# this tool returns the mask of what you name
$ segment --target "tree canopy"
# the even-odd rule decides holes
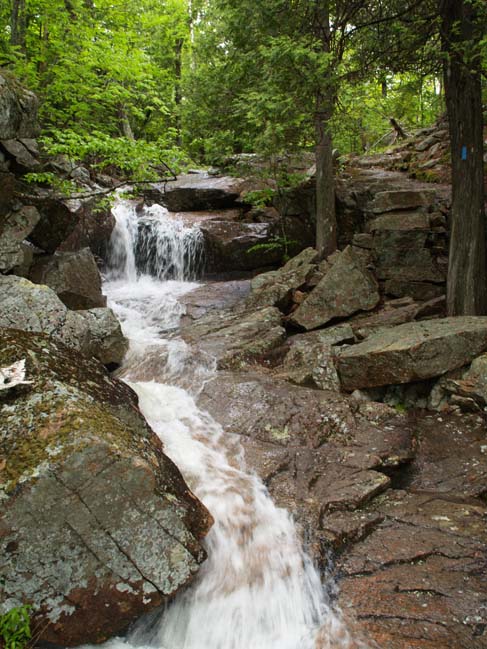
[[[456,130],[469,131],[466,103],[460,107],[450,86],[467,89],[476,113],[475,140],[463,141],[461,132],[450,133],[459,147],[477,147],[475,186],[482,182],[482,92],[486,93],[487,41],[487,6],[484,0],[258,0],[28,0],[9,0],[0,7],[0,65],[9,68],[40,96],[44,143],[49,149],[135,178],[149,178],[161,170],[163,163],[177,170],[185,163],[212,164],[234,154],[258,152],[272,158],[284,152],[315,151],[316,161],[316,246],[323,255],[336,249],[332,150],[361,153],[386,143],[391,120],[399,133],[430,125],[446,109],[455,116]],[[483,219],[483,187],[477,197],[477,218]],[[454,184],[462,174],[453,151]],[[486,266],[481,255],[477,264]]]

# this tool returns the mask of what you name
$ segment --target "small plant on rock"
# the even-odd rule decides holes
[[[30,611],[31,607],[27,605],[11,608],[7,613],[0,616],[0,637],[3,642],[4,649],[24,649],[32,637],[30,625]]]

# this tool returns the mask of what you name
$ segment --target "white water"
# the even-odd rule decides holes
[[[157,232],[163,232],[165,241],[181,240],[175,245],[167,246],[163,266],[177,268],[179,280],[163,281],[136,271],[137,230],[135,213],[128,203],[120,203],[116,209],[117,227],[114,234],[111,279],[104,285],[110,305],[116,311],[131,342],[123,372],[124,379],[138,392],[142,412],[164,443],[166,452],[177,464],[189,485],[214,516],[215,523],[206,540],[208,558],[194,583],[161,614],[142,621],[126,639],[107,643],[114,649],[147,646],[169,649],[348,649],[356,647],[340,620],[331,610],[318,573],[301,548],[292,520],[285,510],[276,508],[261,482],[245,470],[243,454],[238,438],[225,434],[209,414],[200,411],[195,401],[204,381],[214,370],[211,362],[200,363],[175,332],[182,310],[177,298],[196,287],[194,283],[181,281],[187,271],[180,263],[194,253],[195,247],[187,243],[199,240],[193,228],[190,237],[183,226],[170,221],[162,211],[155,214],[166,223],[156,225],[148,240],[153,241]]]

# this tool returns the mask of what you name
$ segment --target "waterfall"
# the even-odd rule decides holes
[[[204,263],[204,242],[201,230],[195,225],[188,227],[180,220],[171,215],[164,207],[157,205],[144,208],[139,216],[135,204],[126,200],[117,202],[113,209],[116,223],[110,242],[108,263],[109,273],[112,278],[122,278],[132,281],[139,275],[148,275],[161,280],[168,280],[172,279],[181,281],[194,279],[201,275]]]
[[[108,643],[111,649],[154,647],[161,649],[356,649],[365,646],[352,640],[340,618],[332,609],[318,572],[304,551],[290,515],[285,510],[276,507],[261,481],[246,469],[243,451],[238,436],[226,434],[209,413],[200,410],[197,402],[203,383],[216,370],[210,361],[203,368],[194,353],[175,332],[182,310],[178,298],[198,285],[181,279],[193,274],[197,234],[162,221],[163,211],[157,208],[145,211],[142,220],[151,226],[151,232],[144,234],[145,225],[134,226],[134,215],[125,203],[116,208],[117,230],[114,235],[110,277],[104,285],[110,306],[115,310],[130,341],[130,348],[121,375],[138,394],[140,407],[152,428],[164,443],[165,451],[177,464],[189,486],[214,516],[215,523],[206,540],[208,559],[189,588],[178,594],[166,609],[141,619],[126,639],[116,639]],[[157,270],[173,267],[174,278],[169,280]]]

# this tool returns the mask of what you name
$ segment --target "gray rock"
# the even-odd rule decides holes
[[[375,307],[380,299],[377,282],[370,272],[366,269],[351,248],[347,247],[339,256],[329,271],[311,292],[305,300],[291,316],[291,322],[308,330],[320,327],[335,318],[347,317],[360,310],[369,310]]]
[[[93,255],[87,247],[79,251],[58,253],[53,256],[39,258],[30,270],[29,279],[38,284],[45,284],[55,291],[58,296],[67,307],[74,310],[87,309],[106,306],[106,297],[102,295],[101,277]]]
[[[0,217],[0,272],[6,272],[23,263],[24,259],[24,255],[21,244],[24,240],[32,231],[40,219],[40,215],[35,207],[30,206],[26,206],[15,212],[12,212],[4,217]]]
[[[445,294],[445,282],[439,283],[415,281],[412,279],[397,277],[385,281],[384,288],[384,292],[388,295],[396,297],[402,297],[409,296],[418,301],[428,301],[440,297]]]
[[[234,221],[228,221],[212,219],[201,223],[200,228],[203,233],[205,241],[206,261],[207,270],[211,272],[239,271],[252,270],[279,264],[282,258],[283,250],[280,246],[273,243],[275,228],[273,223],[249,223]]]
[[[387,280],[391,279],[405,281],[443,283],[446,278],[446,268],[438,262],[437,255],[429,246],[429,237],[427,231],[412,230],[406,231],[383,230],[375,234],[374,241],[377,275],[380,279]]]
[[[343,388],[352,391],[357,389],[418,381],[437,376],[470,363],[474,358],[487,349],[487,317],[475,317],[471,316],[407,323],[368,337],[363,343],[341,349],[336,355],[336,365]]]
[[[41,164],[37,158],[33,156],[30,150],[25,146],[21,140],[15,139],[8,140],[0,140],[0,147],[7,153],[7,157],[14,161],[15,170],[24,173],[37,170]]]
[[[0,72],[0,140],[16,138],[33,138],[37,136],[40,130],[37,118],[38,101],[35,95],[21,86],[15,78],[5,71]]]
[[[367,209],[374,213],[380,213],[398,210],[409,210],[421,207],[427,207],[435,202],[438,193],[433,189],[416,189],[389,190],[376,193],[374,199],[368,204]]]
[[[276,271],[272,271],[256,276],[251,283],[251,292],[246,302],[248,308],[259,308],[269,306],[276,306],[285,308],[291,300],[292,292],[300,288],[313,273],[316,269],[317,251],[312,248],[307,248],[298,255],[287,262],[283,267]]]
[[[442,387],[445,392],[451,395],[456,395],[462,398],[470,399],[483,408],[487,407],[487,354],[484,354],[473,360],[471,366],[458,377],[444,377]]]
[[[414,211],[407,211],[403,212],[391,212],[378,216],[367,223],[367,228],[368,232],[383,231],[397,231],[426,230],[430,230],[430,220],[429,216],[426,212]]]
[[[128,349],[128,341],[123,335],[120,324],[112,310],[109,308],[94,308],[87,310],[78,312],[88,323],[90,337],[89,346],[89,351],[105,365],[120,365]]]
[[[106,258],[111,235],[115,226],[115,218],[110,209],[98,209],[95,199],[87,199],[82,202],[82,208],[77,214],[78,218],[72,231],[57,248],[58,251],[77,251],[88,246],[92,252],[99,257]]]
[[[37,285],[24,278],[11,275],[0,277],[0,292],[2,296],[0,303],[0,327],[16,329],[29,332],[43,333],[81,352],[88,357],[93,355],[108,364],[119,364],[126,350],[127,343],[110,309],[94,309],[95,313],[70,311],[60,300],[54,291],[45,285]]]
[[[349,324],[342,324],[322,330],[294,336],[290,341],[290,349],[283,361],[282,367],[278,371],[278,376],[298,385],[305,385],[312,386],[325,390],[340,391],[340,382],[334,364],[334,345],[345,342],[349,343],[355,340],[353,330]]]
[[[77,200],[66,200],[53,198],[49,193],[42,193],[32,199],[34,205],[38,208],[41,218],[36,227],[30,235],[29,239],[34,245],[48,253],[52,254],[73,231],[78,222],[83,211],[83,205],[81,201]]]
[[[93,360],[80,362],[79,354],[43,335],[5,330],[0,333],[0,368],[25,357],[27,376],[33,385],[18,387],[0,402],[0,439],[5,456],[0,463],[0,484],[2,544],[0,613],[28,601],[32,606],[31,620],[40,634],[39,641],[65,646],[102,642],[114,635],[121,635],[137,617],[159,606],[195,576],[206,555],[201,543],[212,522],[210,514],[189,490],[177,468],[164,454],[161,443],[138,411],[136,395],[126,385],[109,378],[101,365]]]

